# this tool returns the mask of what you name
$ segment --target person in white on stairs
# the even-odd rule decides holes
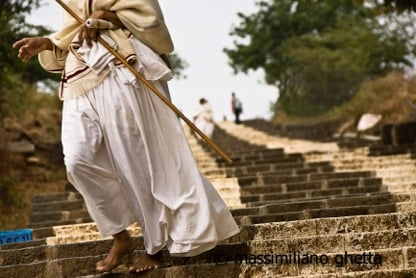
[[[66,0],[67,5],[84,20],[97,19],[110,21],[111,29],[88,28],[85,24],[81,26],[66,13],[63,28],[47,37],[29,37],[16,41],[13,46],[19,49],[18,57],[25,61],[38,54],[41,65],[48,71],[62,73],[60,97],[63,101],[62,142],[68,179],[83,196],[90,214],[103,237],[114,236],[113,246],[105,259],[97,263],[96,269],[100,272],[110,271],[119,265],[123,256],[131,252],[135,243],[125,228],[136,222],[141,225],[147,255],[130,268],[132,272],[146,271],[163,265],[154,256],[166,246],[172,256],[194,256],[213,248],[221,241],[239,232],[238,227],[226,205],[209,181],[200,173],[177,116],[156,96],[95,40],[100,35],[162,93],[169,99],[167,82],[172,75],[164,56],[174,49],[157,0]]]
[[[204,98],[200,98],[198,107],[193,117],[194,123],[203,133],[209,137],[212,137],[214,129],[213,113],[212,108],[209,102]]]

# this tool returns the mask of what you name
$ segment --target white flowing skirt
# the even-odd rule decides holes
[[[139,223],[143,232],[146,251],[153,255],[166,246],[171,254],[177,256],[193,256],[213,248],[220,241],[238,233],[238,227],[225,204],[210,182],[200,173],[178,118],[159,98],[140,82],[126,82],[125,69],[113,67],[112,72],[102,83],[90,92],[80,97],[64,101],[63,109],[62,140],[68,179],[83,196],[88,210],[103,237],[119,233],[135,222]],[[169,99],[168,89],[165,81],[153,80],[150,82]],[[135,41],[134,46],[138,52],[145,46]]]

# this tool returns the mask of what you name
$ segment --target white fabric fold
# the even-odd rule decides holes
[[[161,57],[154,52],[147,46],[136,39],[132,38],[131,41],[133,47],[136,53],[137,59],[134,68],[144,77],[148,80],[162,80],[167,81],[173,77],[171,70],[167,66]],[[89,47],[85,41],[77,51],[78,55],[81,57],[91,70],[95,72],[98,76],[105,68],[115,64],[121,64],[117,59],[108,49],[98,42],[92,41]],[[119,73],[124,83],[128,83],[133,84],[136,80],[135,76],[127,67],[120,67],[120,71]],[[101,35],[102,39],[106,41],[114,50],[117,50],[117,46],[113,40],[107,35]]]
[[[133,80],[124,67],[112,65],[111,72],[100,84],[85,95],[64,101],[62,127],[62,140],[65,163],[69,180],[83,196],[90,214],[96,222],[102,237],[113,235],[125,229],[134,222],[139,222],[143,232],[146,251],[153,255],[166,246],[173,256],[194,256],[215,247],[217,243],[237,233],[239,229],[226,205],[212,185],[200,172],[177,116],[153,93],[139,81]],[[142,57],[135,65],[146,77],[165,79],[171,74],[169,70],[158,55],[149,53],[142,43],[132,40],[138,57]],[[166,82],[162,80],[149,80],[161,93],[170,98]],[[101,60],[90,56],[91,61]]]

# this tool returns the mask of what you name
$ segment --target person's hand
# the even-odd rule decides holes
[[[24,38],[17,41],[13,44],[13,48],[19,48],[18,54],[18,58],[22,60],[23,62],[27,62],[29,59],[36,55],[40,52],[44,50],[52,50],[53,46],[51,41],[47,38],[43,37],[26,37],[28,38]]]
[[[88,28],[84,23],[80,28],[79,34],[78,37],[81,42],[84,40],[86,41],[88,46],[92,47],[92,41],[96,41],[99,35],[99,30],[95,28]],[[95,10],[89,17],[89,18],[96,19],[100,19],[107,20],[118,26],[122,26],[122,24],[115,13],[103,10]]]

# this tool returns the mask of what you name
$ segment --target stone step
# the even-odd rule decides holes
[[[388,167],[391,165],[397,165],[404,162],[408,165],[411,160],[409,156],[385,157],[386,156],[376,157],[370,157],[365,154],[356,154],[352,153],[340,155],[338,155],[335,153],[328,153],[324,154],[319,154],[321,155],[315,154],[314,155],[306,154],[304,156],[306,161],[310,163],[311,162],[327,161],[331,161],[333,165],[351,165],[358,164],[356,165],[365,164],[375,165],[379,167],[387,166]]]
[[[375,156],[384,156],[402,154],[415,154],[416,152],[416,146],[414,145],[390,146],[392,145],[381,145],[379,146],[372,146],[369,150],[370,155]]]
[[[80,199],[81,200],[67,201],[58,201],[39,203],[34,203],[32,207],[32,216],[40,214],[46,211],[52,212],[53,211],[73,211],[82,210],[86,209],[84,204],[84,200]]]
[[[322,230],[327,234],[352,233],[373,232],[392,229],[406,229],[416,227],[416,211],[410,211],[406,212],[397,212],[385,214],[332,217],[317,219],[295,220],[297,221],[262,223],[253,225],[249,225],[240,227],[240,233],[226,242],[239,242],[249,240],[286,238],[291,237],[313,236],[319,234],[317,231]],[[47,233],[43,232],[39,233],[37,229],[33,229],[34,237],[40,239],[26,242],[0,245],[0,250],[24,248],[28,246],[38,246],[46,243],[45,238],[41,239],[44,234],[48,237],[54,237],[61,234],[67,235],[73,233],[77,234],[97,232],[95,225],[92,221],[91,223],[67,226],[60,226],[47,228],[52,232]]]
[[[414,242],[415,237],[416,212],[398,213],[362,216],[305,220],[282,223],[268,223],[259,225],[243,226],[239,235],[233,237],[234,241],[251,241],[250,245],[232,244],[216,248],[214,253],[203,255],[213,261],[212,255],[217,254],[262,254],[270,248],[277,248],[281,255],[280,247],[285,243],[289,252],[297,251],[294,246],[305,246],[305,241],[312,245],[314,238],[321,239],[316,242],[323,247],[322,238],[333,239],[325,240],[326,244],[332,243],[335,248],[339,248],[339,242],[343,242],[343,246],[350,246],[357,249],[353,246],[365,246],[363,242],[370,242],[370,244],[382,245],[381,241],[392,247],[397,246],[399,241],[408,242]],[[42,267],[48,266],[50,271],[59,270],[63,273],[77,273],[64,270],[75,265],[79,268],[91,270],[97,260],[107,253],[111,245],[111,240],[105,240],[78,244],[68,244],[51,247],[34,247],[30,250],[30,254],[39,254],[34,258],[38,263],[25,263],[28,258],[22,255],[28,249],[16,250],[7,250],[13,252],[11,256],[8,251],[6,257],[4,251],[2,258],[7,257],[8,262],[13,262],[13,258],[19,262],[6,267],[3,258],[3,267],[0,267],[0,273],[8,274],[13,273],[28,273],[29,265],[32,265],[32,270],[42,271]],[[54,260],[47,264],[41,261],[42,256],[53,256]],[[74,255],[80,256],[82,254],[90,254],[86,257],[82,255],[78,264],[73,262]],[[144,246],[140,237],[135,239],[141,249]],[[92,258],[89,267],[84,267],[86,258]],[[299,238],[297,245],[293,245],[294,238]],[[267,244],[265,240],[273,240],[273,244]],[[339,239],[340,233],[344,237],[344,241]],[[290,237],[292,245],[286,243]],[[3,277],[25,277],[25,276],[5,276]],[[325,249],[326,254],[331,252]],[[373,243],[375,237],[378,241]],[[82,274],[88,275],[92,272]],[[275,242],[280,241],[280,245]]]
[[[302,169],[317,168],[322,167],[324,168],[329,167],[333,167],[330,161],[323,161],[321,162],[316,162],[308,163],[304,162],[282,163],[273,163],[260,165],[248,166],[229,166],[225,168],[226,174],[229,175],[234,175],[238,176],[243,174],[261,172],[277,171],[282,170]]]
[[[249,246],[231,245],[227,248],[217,248],[201,256],[190,259],[175,259],[169,260],[174,266],[151,271],[139,276],[144,277],[200,277],[204,272],[200,270],[208,266],[215,266],[210,273],[206,273],[207,277],[212,277],[212,275],[227,274],[223,277],[235,277],[236,273],[240,277],[286,277],[313,274],[330,274],[355,271],[367,271],[371,269],[379,271],[395,271],[399,269],[411,269],[415,267],[414,259],[416,252],[416,247],[408,246],[384,249],[375,249],[363,251],[339,249],[339,252],[332,252],[324,249],[320,252],[308,251],[295,246],[287,246],[288,253],[275,248],[280,244],[273,242],[251,242]],[[53,277],[108,277],[108,274],[94,275],[95,262],[103,258],[103,255],[57,259],[46,265],[41,263],[37,270],[46,271]],[[24,268],[28,271],[28,263],[1,268],[6,275],[15,274],[20,268]],[[110,277],[130,277],[127,273],[127,267],[123,265],[114,270]],[[224,267],[232,270],[231,274],[224,269],[219,273],[215,268]],[[130,265],[134,258],[127,258],[121,263]],[[142,252],[135,252],[134,256],[139,258]],[[193,268],[191,272],[183,272],[183,269]],[[311,243],[313,245],[320,244],[319,240]],[[36,268],[39,263],[34,263],[32,270]],[[336,238],[332,241],[340,240]]]
[[[231,210],[239,224],[243,224],[239,234],[219,244],[215,249],[194,258],[176,258],[170,260],[172,267],[149,271],[140,277],[298,277],[313,274],[317,277],[330,277],[363,273],[363,277],[389,273],[406,275],[416,268],[416,249],[413,245],[416,238],[416,205],[414,193],[389,194],[386,189],[411,189],[412,171],[411,154],[394,155],[391,150],[388,157],[366,156],[373,150],[383,152],[377,148],[367,147],[353,150],[336,150],[333,145],[302,141],[291,142],[288,138],[281,139],[264,136],[262,146],[272,141],[275,146],[287,146],[292,153],[285,153],[283,148],[271,149],[240,141],[221,129],[214,133],[222,149],[233,158],[234,163],[229,165],[215,155],[209,155],[206,146],[198,146],[197,140],[190,140],[201,171],[211,180],[218,181],[214,185],[228,204],[235,201],[236,207],[246,205],[251,207]],[[9,248],[0,246],[0,277],[34,277],[135,277],[128,274],[126,266],[120,266],[111,274],[95,275],[95,263],[105,257],[111,246],[111,239],[97,240],[99,236],[93,223],[74,226],[44,227],[55,223],[87,221],[90,217],[82,217],[81,210],[68,211],[81,203],[82,198],[74,193],[57,197],[47,196],[39,197],[33,211],[35,220],[45,217],[45,222],[33,223],[43,228],[34,229],[34,244],[16,245]],[[379,254],[383,259],[383,265],[365,264],[348,264],[338,267],[333,260],[327,264],[298,264],[291,263],[266,265],[248,260],[235,262],[235,257],[243,255],[286,254],[325,254],[331,259],[346,252],[359,256],[365,251]],[[256,138],[245,132],[244,126],[226,126],[237,135],[245,136],[244,140],[261,142],[260,134]],[[143,238],[135,235],[135,241],[139,244],[134,257],[143,256]],[[122,263],[129,264],[134,259],[130,255]],[[231,180],[222,179],[226,176],[239,177]],[[401,176],[397,169],[407,172]],[[163,255],[167,260],[167,251],[163,250]],[[65,212],[53,212],[56,208]],[[46,210],[50,213],[39,213]]]
[[[254,194],[259,191],[265,193],[282,193],[300,191],[306,190],[335,189],[341,189],[358,187],[359,188],[365,188],[369,186],[380,186],[381,190],[383,186],[381,178],[346,178],[342,179],[318,180],[302,182],[285,183],[264,185],[249,185],[241,186],[240,192],[242,196],[249,194]]]
[[[77,200],[72,202],[52,202],[34,205],[34,210],[35,212],[32,216],[32,223],[56,220],[68,220],[73,217],[78,218],[88,216],[87,214],[81,214],[80,209],[85,210],[83,201]],[[221,191],[223,198],[227,199],[228,203],[234,202],[233,207],[240,206],[239,198],[245,202],[254,202],[262,201],[262,202],[278,200],[285,196],[281,194],[271,194],[253,195],[245,197],[241,197],[237,191],[235,180],[232,185],[233,187],[228,187],[227,190],[222,189]],[[318,188],[325,187],[326,191],[319,190],[312,192],[308,191],[298,192],[293,192],[298,199],[299,197],[299,193],[308,194],[315,197],[318,196],[319,192],[325,196],[329,195],[329,192],[334,192],[326,188],[331,187],[331,183],[322,185],[318,183]],[[276,187],[268,186],[266,187],[253,187],[256,193],[264,191],[269,192],[272,188],[276,191],[281,191],[283,186]],[[74,214],[67,211],[62,211],[73,207],[75,210]],[[360,189],[354,192],[365,192],[367,188],[361,187]],[[348,188],[342,187],[341,189],[345,193]],[[377,191],[376,186],[370,192]],[[355,179],[355,184],[358,184],[358,180]],[[291,195],[286,194],[287,198]],[[243,187],[243,190],[248,190]],[[46,213],[41,212],[46,210]],[[288,188],[293,187],[289,185]]]
[[[231,210],[234,216],[253,215],[261,215],[277,213],[301,211],[322,208],[333,208],[335,209],[343,207],[358,206],[361,204],[365,204],[366,206],[407,202],[415,202],[416,197],[415,193],[410,194],[404,193],[396,194],[392,194],[388,192],[378,193],[360,194],[348,196],[332,196],[329,198],[320,199],[294,200],[295,201],[285,200],[257,202],[248,203],[249,207],[245,208]]]
[[[408,175],[404,174],[399,176],[389,177],[383,178],[386,184],[404,184],[413,183],[416,179],[414,175]]]
[[[366,156],[364,157],[358,156],[352,159],[336,159],[331,161],[333,166],[340,166],[359,165],[363,167],[374,168],[386,168],[406,166],[414,166],[414,161],[409,158],[401,157],[397,157],[393,158],[389,157],[370,157]]]
[[[245,173],[241,172],[236,172],[227,174],[228,177],[236,177],[240,178],[249,177],[254,175],[273,176],[290,176],[303,175],[317,173],[327,173],[334,172],[334,167],[332,166],[318,166],[316,167],[308,167],[288,169],[276,169],[272,170],[264,169],[257,171],[253,171]]]
[[[250,198],[252,202],[246,204],[253,208],[239,209],[232,210],[233,214],[240,216],[248,214],[246,213],[257,214],[274,213],[276,210],[281,212],[286,211],[290,212],[296,210],[313,209],[327,207],[352,206],[363,202],[368,205],[373,204],[392,202],[401,202],[412,201],[415,199],[414,195],[408,194],[392,195],[389,193],[378,193],[379,194],[375,194],[364,196],[361,194],[350,196],[341,195],[337,197],[336,195],[330,197],[332,198],[328,200],[326,195],[324,200],[315,196],[311,199],[306,200],[298,199],[290,201],[282,199],[276,199],[276,196],[281,198],[281,195],[269,194],[263,195],[260,200],[254,201],[254,198]],[[70,218],[76,219],[89,214],[84,210],[82,211],[77,211],[73,214],[69,212],[52,212],[35,214],[33,215],[49,222],[53,220],[70,220]],[[243,202],[248,202],[248,196],[246,199],[242,198]],[[260,208],[257,206],[263,206]]]
[[[220,159],[217,160],[217,162],[220,167],[235,166],[252,166],[265,164],[276,163],[284,163],[303,162],[304,158],[300,155],[302,154],[286,154],[288,155],[283,155],[278,157],[274,157],[261,159],[256,159],[252,158],[248,159],[243,159],[245,160],[238,158],[237,160],[235,157],[231,165]]]
[[[295,183],[311,181],[320,180],[338,180],[356,178],[368,178],[375,177],[375,173],[370,171],[354,171],[350,172],[341,172],[319,173],[314,173],[301,175],[289,176],[282,176],[270,174],[271,175],[266,175],[260,174],[256,176],[251,176],[239,177],[238,180],[240,186],[257,185],[273,184],[280,183]]]
[[[72,219],[83,218],[88,218],[89,216],[88,212],[84,209],[79,209],[81,210],[67,211],[54,211],[50,212],[34,213],[31,216],[30,222],[33,224],[45,222],[58,221],[63,221]]]
[[[73,218],[65,220],[59,219],[57,220],[43,221],[35,223],[31,223],[29,224],[29,228],[37,229],[41,229],[44,228],[49,229],[50,227],[57,226],[68,225],[86,223],[92,222],[92,219],[89,217],[81,217],[79,218]]]
[[[401,248],[396,248],[369,250],[366,252],[351,252],[316,254],[301,254],[295,264],[292,259],[300,254],[292,254],[291,261],[289,261],[289,257],[283,257],[283,263],[281,263],[281,256],[277,256],[278,263],[266,265],[266,264],[247,263],[241,264],[242,272],[238,277],[344,277],[342,273],[348,273],[348,277],[378,277],[371,274],[375,271],[382,274],[399,272],[400,273],[412,273],[410,277],[414,277],[412,271],[416,266],[414,262],[416,251],[416,247],[405,247]],[[352,272],[369,274],[369,276],[351,276]],[[379,276],[382,277],[395,277],[393,276]],[[406,276],[397,276],[400,277],[408,277]],[[302,256],[304,259],[302,263]],[[309,276],[312,274],[316,276]]]
[[[63,191],[65,192],[48,193],[35,195],[33,201],[35,204],[51,202],[58,201],[71,201],[82,200],[82,196],[77,192],[71,191]]]
[[[230,143],[232,147],[230,150],[229,155],[232,160],[246,160],[259,159],[279,157],[286,156],[283,148],[279,148],[269,149],[259,146],[254,146],[247,148],[244,146],[239,146],[241,141],[234,141]],[[216,142],[220,145],[226,145],[220,142]]]
[[[226,170],[224,169],[217,169],[213,168],[205,169],[202,167],[200,167],[200,169],[201,173],[209,179],[212,178],[217,178],[226,177]]]
[[[382,187],[378,186],[372,186],[353,188],[346,188],[325,189],[311,190],[305,190],[283,193],[263,193],[259,189],[256,194],[248,195],[244,195],[240,197],[242,203],[246,203],[249,207],[250,203],[266,201],[289,200],[311,199],[324,198],[331,198],[339,196],[354,195],[361,195],[367,193],[372,193],[387,192],[387,187]]]
[[[386,269],[365,271],[347,272],[340,273],[340,271],[336,272],[336,277],[345,278],[365,277],[380,278],[390,277],[391,278],[409,278],[414,277],[416,272],[416,268],[412,267],[412,268],[408,267],[404,267],[401,269]],[[295,277],[304,278],[334,278],[334,273],[329,274],[322,274],[316,275],[312,274],[304,275],[298,275]],[[259,277],[264,277],[263,275]],[[252,276],[255,277],[257,276]],[[295,276],[290,276],[293,277]]]
[[[399,250],[403,247],[412,246],[416,236],[416,229],[407,229],[387,230],[374,232],[339,234],[320,234],[308,237],[302,236],[295,238],[290,238],[251,240],[241,243],[224,243],[205,253],[192,258],[173,258],[169,257],[166,250],[163,251],[164,260],[175,266],[189,264],[224,263],[245,264],[256,264],[257,260],[251,256],[265,255],[265,254],[277,256],[281,261],[274,262],[282,266],[289,266],[295,262],[286,263],[281,260],[290,255],[292,259],[313,255],[324,256],[333,259],[337,256],[343,256],[346,252],[350,254],[360,254],[372,250],[372,255],[379,254],[384,265],[393,263],[395,257],[382,257],[386,254],[390,255],[392,251]],[[95,267],[95,262],[105,256],[111,245],[111,240],[103,240],[103,241],[69,244],[58,246],[45,246],[30,248],[30,254],[37,254],[37,256],[23,256],[29,249],[0,251],[2,259],[2,266],[0,270],[11,270],[8,266],[20,269],[21,266],[53,259],[48,265],[50,271],[58,271],[62,273],[71,273],[71,275],[82,275],[91,273],[84,270],[92,271]],[[139,247],[134,256],[139,257],[143,254],[143,242],[141,237],[135,239]],[[131,264],[131,256],[122,262],[126,264]],[[329,265],[335,262],[327,261]],[[415,257],[416,253],[412,253],[412,257]],[[416,252],[416,247],[411,247]],[[115,270],[120,271],[123,267]],[[374,238],[379,239],[374,242]]]
[[[257,146],[253,149],[249,149],[247,150],[243,148],[242,149],[242,150],[238,152],[233,151],[233,157],[254,158],[258,158],[258,157],[262,158],[279,156],[284,155],[285,155],[284,149],[282,148],[267,149],[267,148]]]
[[[387,186],[389,192],[395,193],[408,192],[414,192],[416,189],[416,184],[410,184],[406,185],[386,185],[386,188]]]
[[[343,207],[329,208],[321,208],[306,210],[290,212],[270,214],[266,215],[247,215],[236,217],[235,218],[238,224],[245,225],[264,223],[270,222],[293,221],[297,220],[318,218],[335,217],[349,216],[358,215],[365,215],[385,213],[392,213],[397,211],[397,204],[393,203],[389,203],[390,204],[370,205],[348,206]]]

